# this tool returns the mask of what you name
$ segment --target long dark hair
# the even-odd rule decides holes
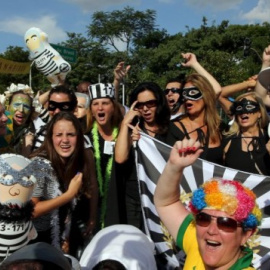
[[[79,121],[71,112],[59,112],[58,114],[54,115],[50,122],[48,123],[46,136],[44,141],[41,147],[34,152],[30,157],[39,156],[45,157],[50,160],[55,171],[59,181],[62,187],[66,190],[71,180],[77,172],[83,172],[83,184],[82,191],[88,194],[89,188],[89,181],[86,180],[87,173],[86,155],[85,155],[83,130]],[[61,158],[54,148],[52,139],[53,135],[53,129],[56,123],[61,120],[65,120],[71,122],[76,130],[77,140],[76,146],[74,151],[64,164]]]
[[[153,82],[142,82],[131,92],[130,97],[130,106],[131,106],[133,102],[137,100],[138,95],[142,92],[147,91],[147,90],[153,93],[157,101],[157,108],[155,116],[155,121],[158,126],[158,131],[161,135],[167,132],[170,120],[170,111],[165,95],[163,91],[158,84],[157,84]],[[139,122],[142,124],[143,121]]]

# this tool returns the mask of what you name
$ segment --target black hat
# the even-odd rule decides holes
[[[52,263],[64,270],[71,270],[72,268],[71,264],[68,259],[64,256],[63,252],[57,249],[53,246],[47,243],[43,242],[39,242],[37,243],[31,244],[23,247],[12,254],[6,259],[2,263],[6,265],[6,264],[18,261],[25,260],[38,260]]]

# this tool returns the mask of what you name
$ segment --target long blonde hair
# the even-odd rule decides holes
[[[204,124],[205,123],[206,123],[210,141],[214,143],[216,143],[221,137],[219,130],[220,123],[221,121],[220,117],[216,108],[216,95],[214,90],[212,86],[208,80],[203,76],[199,74],[195,73],[186,77],[185,82],[185,83],[189,82],[196,87],[202,92],[203,99],[205,106]]]
[[[265,128],[268,124],[269,120],[265,106],[261,98],[254,92],[248,92],[238,96],[235,100],[236,101],[240,101],[245,98],[248,97],[252,97],[259,105],[260,109],[261,117],[257,123],[258,123],[258,128],[260,129]],[[237,134],[240,132],[240,127],[237,121],[237,117],[235,117],[234,121],[230,128],[227,132],[223,132],[223,133],[225,136],[229,136]]]

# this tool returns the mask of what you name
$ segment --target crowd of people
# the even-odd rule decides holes
[[[149,81],[140,82],[130,93],[128,106],[118,102],[118,91],[131,67],[120,61],[114,70],[114,83],[91,83],[83,80],[73,91],[66,83],[58,85],[37,96],[27,84],[11,84],[0,100],[0,155],[11,153],[27,158],[35,165],[37,182],[29,199],[32,205],[32,221],[37,234],[15,250],[8,248],[1,259],[0,269],[29,269],[26,264],[33,265],[43,262],[46,267],[56,264],[54,269],[76,269],[76,260],[85,269],[163,269],[155,259],[155,249],[152,240],[147,236],[141,203],[135,159],[136,144],[142,133],[173,147],[168,162],[158,181],[154,197],[154,202],[159,216],[178,246],[187,254],[184,269],[252,269],[252,251],[244,245],[260,224],[262,215],[256,203],[256,195],[236,180],[211,179],[194,192],[188,209],[180,202],[180,184],[184,168],[192,164],[198,158],[239,170],[255,174],[270,175],[270,145],[268,129],[269,121],[267,110],[270,104],[269,100],[270,76],[267,82],[256,75],[245,82],[223,87],[197,60],[193,53],[182,53],[181,59],[183,67],[190,68],[188,75],[169,79],[164,87]],[[270,44],[263,52],[262,71],[270,66]],[[219,105],[229,120],[224,122],[217,110]],[[48,250],[52,259],[44,258],[41,249]],[[16,223],[16,219],[8,220],[0,213],[2,222]],[[6,206],[18,207],[14,201]],[[3,185],[12,185],[6,179]]]

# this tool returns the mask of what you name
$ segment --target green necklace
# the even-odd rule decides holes
[[[106,210],[106,206],[108,187],[111,176],[112,167],[113,163],[113,155],[110,157],[108,161],[106,166],[105,177],[105,182],[102,175],[101,166],[101,157],[99,141],[98,130],[98,126],[95,120],[91,133],[92,133],[94,150],[94,154],[96,166],[97,178],[99,186],[99,192],[102,199],[101,208],[101,228],[105,227],[104,226],[104,222]],[[112,132],[113,140],[115,141],[118,134],[118,128],[114,127]]]

